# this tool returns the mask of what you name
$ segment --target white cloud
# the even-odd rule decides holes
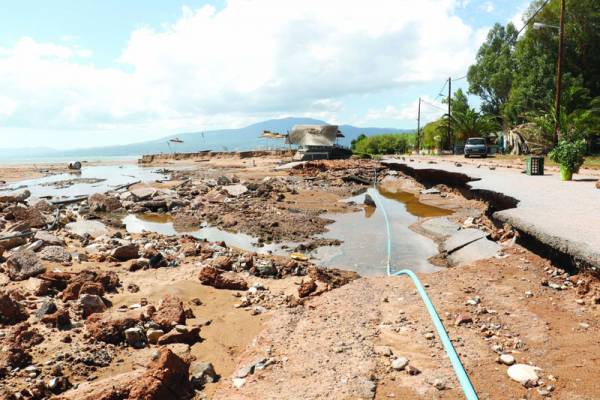
[[[70,37],[59,45],[22,38],[11,47],[0,48],[0,91],[15,104],[8,112],[0,113],[0,124],[16,127],[70,129],[109,129],[121,128],[165,130],[202,129],[217,123],[255,120],[260,116],[285,114],[326,116],[333,121],[343,109],[343,97],[406,87],[425,82],[442,80],[449,75],[463,74],[472,61],[481,37],[453,13],[465,0],[375,0],[368,2],[357,0],[310,0],[294,1],[268,0],[229,0],[222,11],[208,5],[195,10],[184,7],[178,20],[159,29],[147,27],[133,31],[121,55],[113,67],[101,68],[93,65],[93,51],[73,45]],[[390,114],[404,115],[408,111],[389,109]]]
[[[525,2],[521,4],[521,5],[517,10],[517,11],[511,18],[509,22],[512,22],[516,28],[518,30],[522,29],[524,25],[524,17],[529,8],[530,3],[529,2]]]
[[[495,5],[490,1],[486,1],[480,6],[481,10],[487,13],[491,13],[495,11]]]
[[[419,100],[418,99],[401,107],[397,107],[393,105],[388,105],[381,109],[372,109],[368,111],[365,117],[357,122],[362,123],[367,123],[374,121],[379,121],[383,120],[388,121],[414,121],[415,127],[418,116],[418,104]],[[421,123],[423,124],[437,119],[444,115],[447,106],[440,102],[429,98],[430,97],[423,97],[421,104]]]

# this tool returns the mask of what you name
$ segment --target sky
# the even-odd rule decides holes
[[[40,147],[75,148],[139,142],[178,133],[240,127],[267,119],[292,116],[320,118],[330,123],[375,127],[416,128],[418,97],[423,97],[422,116],[424,123],[444,114],[440,91],[449,76],[456,80],[451,87],[467,89],[466,72],[493,23],[520,22],[529,2],[525,0],[187,0],[76,0],[22,0],[4,5],[0,19],[0,148]],[[471,97],[474,106],[479,99]]]

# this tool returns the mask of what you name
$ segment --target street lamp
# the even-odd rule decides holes
[[[548,24],[537,22],[536,21],[533,25],[533,29],[538,30],[540,30],[546,28],[550,28],[559,29],[560,31],[560,27],[558,26]]]

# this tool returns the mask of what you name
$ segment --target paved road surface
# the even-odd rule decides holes
[[[552,172],[542,176],[529,176],[515,169],[497,167],[495,171],[483,166],[479,168],[475,165],[456,166],[454,162],[438,161],[434,165],[418,158],[411,162],[387,158],[383,163],[400,163],[417,170],[430,169],[461,173],[480,180],[469,182],[469,186],[474,189],[482,189],[501,193],[519,201],[517,207],[497,212],[493,216],[499,220],[509,223],[518,229],[532,235],[542,242],[551,246],[584,262],[597,271],[600,271],[600,190],[594,187],[597,177],[578,175],[574,175],[574,181],[562,182],[557,173]]]

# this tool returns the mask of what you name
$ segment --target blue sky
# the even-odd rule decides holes
[[[521,0],[375,0],[371,1],[345,0],[235,0],[225,1],[89,0],[67,1],[22,0],[5,5],[0,16],[0,127],[1,147],[84,147],[141,141],[180,132],[237,127],[265,119],[287,116],[309,116],[333,122],[367,126],[414,128],[417,97],[424,97],[423,118],[434,119],[441,113],[438,93],[447,76],[463,77],[488,29],[496,22],[518,21],[528,2]],[[464,78],[452,86],[467,89]]]

